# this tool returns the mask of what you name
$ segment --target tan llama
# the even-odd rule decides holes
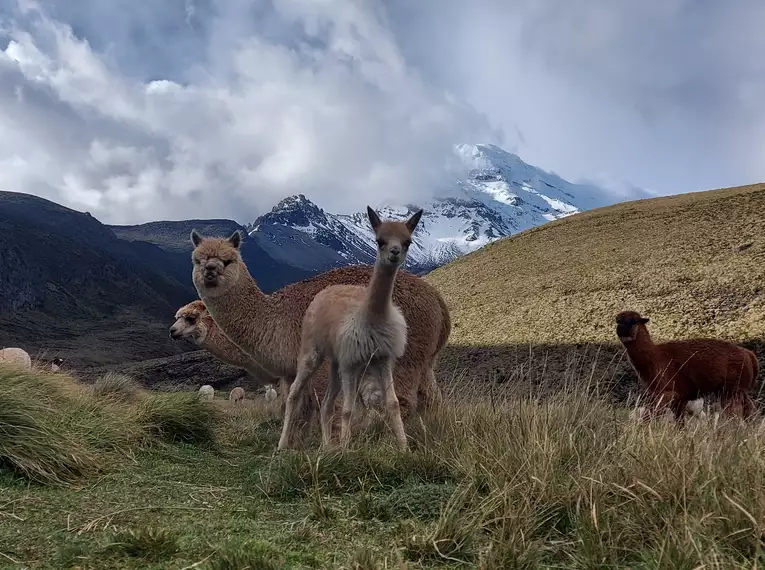
[[[203,301],[196,300],[180,308],[175,315],[175,321],[169,331],[170,338],[188,340],[211,353],[220,360],[230,365],[245,369],[258,385],[272,384],[279,381],[244,352],[222,333],[207,310]]]
[[[176,320],[170,328],[170,337],[177,340],[182,339],[193,342],[198,346],[208,351],[220,360],[233,366],[244,368],[257,383],[265,386],[265,398],[268,403],[275,401],[277,397],[277,391],[273,385],[278,385],[280,390],[286,395],[289,390],[289,385],[284,378],[277,379],[268,372],[230,340],[219,328],[201,300],[195,300],[180,308],[175,315]],[[285,396],[281,403],[282,413],[284,409]],[[309,413],[306,409],[301,413]],[[362,392],[362,397],[367,392]]]
[[[422,215],[421,209],[405,222],[393,221],[382,222],[374,210],[368,206],[367,211],[375,235],[378,251],[371,279],[366,287],[355,285],[333,285],[319,292],[309,306],[303,320],[297,375],[288,395],[279,450],[287,447],[292,428],[292,410],[295,401],[309,385],[308,381],[326,358],[330,361],[329,383],[321,408],[322,441],[324,446],[329,446],[331,439],[331,417],[337,395],[342,387],[343,399],[340,442],[343,448],[347,447],[350,437],[350,423],[354,409],[359,382],[366,371],[376,382],[399,448],[402,452],[408,447],[393,380],[393,370],[396,360],[404,354],[407,341],[407,324],[401,309],[392,302],[392,295],[397,272],[405,261],[412,239],[412,235]]]
[[[242,236],[237,231],[228,238],[205,238],[192,230],[191,238],[195,248],[192,254],[194,283],[198,293],[216,323],[226,336],[274,376],[286,378],[290,384],[296,375],[303,317],[314,296],[327,286],[341,284],[366,286],[372,277],[373,267],[361,265],[338,268],[285,287],[268,296],[261,291],[242,260],[240,251]],[[404,355],[397,360],[394,372],[395,390],[400,402],[403,419],[412,409],[432,406],[440,401],[440,393],[435,378],[434,367],[451,331],[451,321],[447,306],[442,297],[432,285],[402,269],[397,276],[393,290],[393,302],[400,307],[408,325],[407,343]],[[321,401],[326,389],[330,368],[325,361],[314,377],[312,389],[304,392],[309,396],[311,405],[300,405],[312,415],[316,407],[315,395]],[[307,417],[298,415],[294,419],[300,419],[307,425]]]

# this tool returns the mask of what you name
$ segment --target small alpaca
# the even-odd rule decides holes
[[[63,364],[63,359],[59,357],[55,357],[51,362],[51,371],[56,372],[60,371],[61,367]]]
[[[209,385],[202,385],[199,390],[199,395],[200,399],[212,401],[214,399],[214,395],[215,391],[213,387]]]
[[[269,384],[265,388],[265,400],[270,403],[274,401],[277,397],[277,392],[273,387],[273,386]]]
[[[646,325],[650,320],[633,311],[625,311],[616,315],[616,334],[627,350],[628,357],[643,386],[657,409],[668,405],[674,414],[676,420],[681,421],[689,401],[696,399],[703,395],[720,393],[723,409],[730,404],[741,404],[744,417],[752,412],[753,405],[748,393],[754,387],[759,371],[759,364],[756,356],[752,351],[725,341],[713,339],[683,340],[654,344]]]
[[[331,415],[338,394],[342,386],[343,400],[340,441],[343,448],[347,447],[350,437],[350,423],[354,409],[359,382],[366,372],[376,380],[399,450],[406,450],[407,444],[400,408],[393,381],[393,370],[396,360],[404,354],[407,342],[407,324],[401,309],[392,302],[394,282],[399,269],[404,264],[412,239],[412,235],[423,213],[420,209],[407,222],[391,221],[382,222],[374,210],[368,206],[367,213],[375,234],[378,251],[371,279],[367,287],[351,285],[331,285],[317,294],[306,311],[303,321],[297,373],[287,398],[283,428],[278,447],[284,450],[290,438],[292,409],[295,402],[309,385],[309,380],[326,358],[330,361],[330,372],[326,393],[321,406],[322,445],[329,446],[331,437]]]
[[[244,400],[245,392],[242,387],[234,387],[230,392],[229,397],[229,401],[231,405],[235,405],[240,403]]]
[[[0,364],[4,364],[6,363],[24,369],[31,369],[32,365],[30,356],[27,352],[20,348],[10,347],[12,348],[6,348],[0,349]]]

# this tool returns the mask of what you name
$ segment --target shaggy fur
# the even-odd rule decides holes
[[[213,400],[215,391],[213,387],[209,385],[202,385],[199,390],[199,395],[200,399],[207,400]]]
[[[303,315],[316,294],[327,286],[336,284],[365,285],[371,280],[372,266],[352,266],[335,269],[286,287],[268,296],[260,290],[242,261],[240,253],[241,237],[238,232],[227,238],[204,238],[192,231],[193,251],[193,280],[198,293],[217,324],[239,347],[275,376],[284,376],[290,384],[296,373]],[[408,341],[404,354],[397,362],[394,371],[395,387],[401,406],[402,417],[406,417],[411,408],[428,407],[440,401],[440,395],[433,370],[438,356],[451,332],[451,320],[446,305],[438,291],[422,279],[402,270],[397,276],[393,292],[393,302],[401,308],[408,326]],[[314,378],[312,394],[321,399],[326,389],[329,367],[326,362]],[[311,405],[303,408],[316,410],[316,400],[311,397]]]
[[[245,392],[242,387],[235,387],[230,391],[229,396],[229,401],[231,405],[235,405],[240,403],[244,400]]]
[[[12,348],[6,348],[0,349],[0,364],[8,364],[25,369],[31,369],[32,365],[30,356],[27,352],[20,348],[10,347]]]
[[[171,338],[188,340],[211,353],[220,360],[228,364],[245,369],[257,384],[262,385],[275,383],[279,381],[244,352],[221,331],[207,310],[203,301],[196,300],[178,309],[176,313],[174,323],[170,328],[169,334]]]
[[[672,409],[677,420],[682,420],[688,402],[708,394],[720,394],[723,409],[732,404],[742,406],[743,415],[751,413],[753,405],[748,393],[754,386],[759,373],[759,364],[754,352],[729,342],[713,339],[684,340],[654,344],[646,326],[648,319],[633,311],[624,311],[615,316],[617,335],[627,350],[628,357],[649,397],[653,402],[662,401]]]
[[[310,304],[303,319],[301,345],[298,361],[298,372],[287,399],[283,430],[279,445],[280,450],[286,447],[292,431],[292,408],[296,399],[301,396],[311,377],[326,358],[330,360],[329,384],[321,409],[322,440],[325,447],[331,443],[331,417],[337,395],[342,387],[344,405],[341,420],[341,445],[346,448],[350,438],[350,423],[354,409],[359,380],[367,372],[376,380],[400,450],[408,448],[392,375],[395,361],[403,355],[407,341],[407,323],[400,309],[392,303],[392,292],[398,270],[405,261],[414,231],[422,214],[421,209],[405,223],[394,221],[382,222],[377,214],[368,206],[368,214],[378,245],[377,256],[371,280],[366,287],[351,285],[332,285],[319,292]]]

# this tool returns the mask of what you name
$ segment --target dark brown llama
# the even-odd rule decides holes
[[[616,333],[627,351],[628,357],[639,377],[641,385],[654,407],[669,406],[674,413],[676,421],[682,421],[688,401],[707,395],[720,394],[723,409],[741,406],[743,415],[748,416],[753,410],[753,404],[749,394],[757,379],[759,372],[759,364],[756,356],[752,351],[725,341],[714,339],[695,339],[674,341],[656,344],[652,340],[646,325],[650,320],[633,311],[625,311],[616,315]]]

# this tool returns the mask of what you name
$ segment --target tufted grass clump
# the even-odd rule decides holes
[[[219,416],[217,408],[199,400],[192,394],[154,394],[143,391],[128,377],[115,375],[103,378],[89,389],[67,375],[50,373],[43,370],[23,370],[8,366],[0,366],[0,460],[0,470],[37,483],[61,486],[70,486],[103,472],[120,461],[132,456],[137,447],[159,441],[173,441],[207,445],[214,442],[214,425]]]
[[[94,396],[98,398],[111,398],[128,402],[137,401],[145,392],[133,378],[124,374],[112,372],[109,372],[97,379],[91,387],[91,391]]]
[[[214,425],[220,418],[220,409],[209,402],[199,399],[196,393],[178,393],[156,393],[139,404],[139,420],[145,430],[155,438],[169,442],[177,442],[208,445],[215,443]]]
[[[123,414],[116,413],[107,406],[98,405],[74,380],[63,375],[53,375],[42,371],[24,370],[0,366],[0,438],[0,468],[35,482],[58,485],[69,485],[84,477],[96,474],[104,463],[106,453],[124,451],[133,443],[134,435],[126,424],[130,423]]]

